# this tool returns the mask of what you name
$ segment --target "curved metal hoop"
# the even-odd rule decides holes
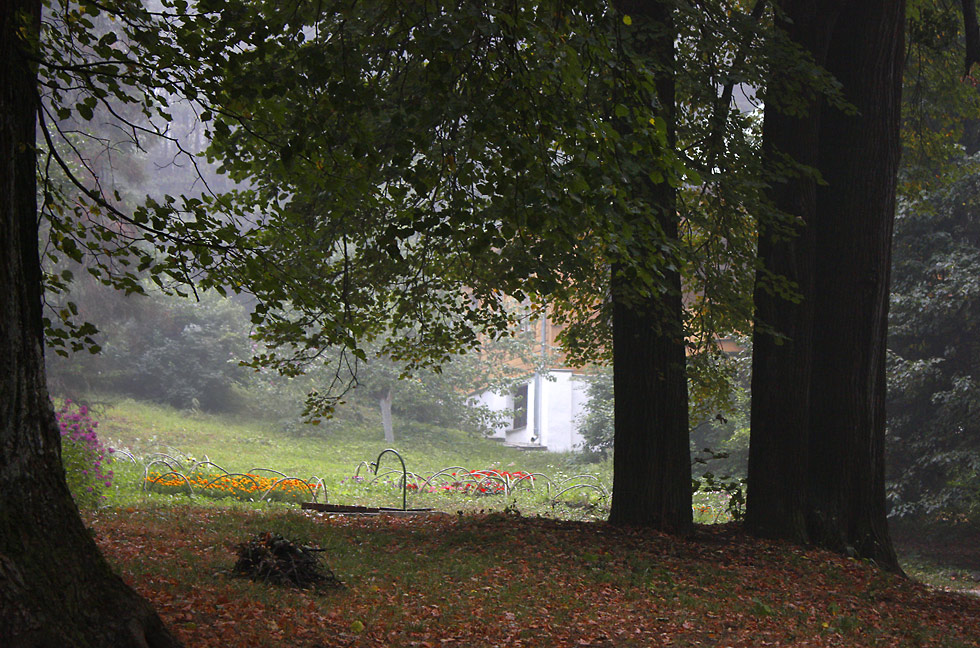
[[[563,489],[554,496],[553,501],[557,503],[562,495],[569,492],[580,489],[587,490],[593,490],[600,494],[600,501],[606,499],[607,495],[601,485],[585,484],[575,484]]]
[[[139,463],[133,454],[126,450],[113,448],[111,453],[114,455],[119,454],[124,455],[129,458],[131,462],[137,464]]]
[[[141,488],[141,492],[146,492],[148,485],[151,487],[155,484],[159,483],[163,478],[172,475],[182,478],[188,489],[188,496],[193,498],[193,488],[188,478],[179,472],[171,471],[170,472],[164,473],[155,477],[151,480],[147,477],[145,477]]]
[[[317,497],[316,493],[316,489],[307,482],[297,477],[283,477],[272,484],[266,491],[258,501],[264,501],[269,494],[279,485],[286,482],[297,482],[304,485],[310,493],[312,499],[315,503]]]

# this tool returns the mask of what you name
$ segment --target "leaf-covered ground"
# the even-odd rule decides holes
[[[901,551],[904,568],[911,576],[944,589],[968,593],[980,597],[980,529],[975,525],[962,523],[956,524],[935,522],[931,524],[912,524],[892,523],[891,528],[892,536]]]
[[[144,505],[91,512],[89,522],[103,551],[128,582],[150,599],[189,648],[240,646],[355,646],[430,647],[457,646],[752,646],[980,646],[980,598],[944,592],[876,570],[872,565],[824,552],[747,538],[734,524],[700,527],[692,538],[682,540],[646,531],[617,529],[602,523],[567,522],[505,514],[397,517],[338,517],[281,510],[276,512]],[[324,563],[345,582],[347,588],[321,593],[292,590],[233,577],[234,546],[263,531],[322,548]]]

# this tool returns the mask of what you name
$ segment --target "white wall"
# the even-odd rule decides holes
[[[585,392],[585,383],[582,377],[566,370],[549,372],[549,378],[542,381],[544,395],[542,425],[542,444],[552,451],[572,451],[582,440],[575,421],[582,413],[584,404],[587,399]]]
[[[502,438],[509,444],[546,447],[550,451],[572,451],[582,440],[576,425],[576,418],[582,414],[587,397],[585,390],[586,384],[584,378],[568,370],[555,370],[542,377],[529,376],[528,380],[527,427],[515,430],[512,425],[514,401],[513,394],[500,394],[485,392],[474,395],[474,401],[483,404],[492,410],[504,413],[508,426],[492,436]],[[540,409],[536,422],[535,409],[540,396]]]
[[[513,410],[513,396],[509,394],[500,394],[489,391],[473,394],[470,398],[470,403],[477,406],[485,406],[492,411],[497,412],[508,412]],[[506,429],[510,429],[512,420],[509,416],[504,419],[506,427],[497,429],[490,436],[493,438],[506,439]]]

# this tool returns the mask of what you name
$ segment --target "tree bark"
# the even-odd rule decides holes
[[[848,3],[836,25],[826,69],[842,83],[846,100],[858,110],[853,114],[827,107],[821,124],[819,168],[826,184],[817,189],[820,216],[815,229],[816,266],[812,378],[808,530],[813,541],[824,547],[858,554],[892,570],[900,569],[887,531],[884,475],[885,402],[886,392],[885,366],[892,237],[900,150],[899,140],[903,59],[904,2],[900,0],[868,0]]]
[[[812,357],[814,257],[811,226],[816,216],[816,177],[804,167],[817,168],[821,116],[818,96],[793,98],[794,105],[781,108],[777,98],[767,104],[764,119],[763,156],[775,180],[768,194],[773,207],[782,215],[760,219],[758,253],[761,263],[754,290],[755,318],[753,345],[751,425],[746,526],[753,534],[806,542],[805,498],[809,426],[810,373]],[[831,7],[816,6],[811,0],[786,0],[778,4],[793,20],[778,23],[792,41],[804,47],[821,66],[825,61],[836,13]],[[769,92],[778,96],[783,85],[796,81],[774,61]],[[774,280],[789,280],[794,295],[778,289]]]
[[[657,325],[665,309],[661,303],[646,309],[643,304],[622,304],[615,299],[618,281],[614,281],[613,325],[615,410],[614,415],[614,476],[610,522],[614,524],[648,527],[679,534],[687,533],[692,525],[692,503],[685,358],[683,335],[672,323]],[[675,286],[678,294],[663,298],[670,302],[669,311],[680,308],[679,279]]]
[[[793,239],[780,239],[763,226],[759,251],[765,270],[798,281],[802,304],[792,304],[757,288],[752,421],[749,468],[747,528],[757,534],[782,537],[872,559],[885,569],[900,570],[887,532],[883,461],[885,384],[884,371],[891,240],[898,166],[904,5],[903,0],[786,0],[780,4],[788,34],[840,81],[843,95],[855,110],[840,110],[824,102],[812,101],[806,114],[796,119],[768,105],[764,133],[770,163],[785,154],[819,173],[820,184],[804,178],[772,189],[774,206],[799,219],[800,226]],[[789,338],[781,345],[761,328],[767,324]]]
[[[614,524],[644,526],[674,533],[687,533],[692,526],[691,474],[689,442],[686,365],[680,273],[664,270],[665,281],[659,294],[644,294],[636,291],[636,277],[622,264],[612,265],[614,413],[614,483],[609,521]],[[616,3],[620,13],[630,16],[634,26],[627,32],[634,48],[669,70],[674,58],[674,41],[670,2],[641,1]],[[664,236],[676,240],[678,228],[675,191],[667,181],[655,184],[646,179],[636,183],[647,191],[658,227],[654,228],[648,217],[633,224],[640,240],[655,241]],[[662,72],[657,82],[658,114],[668,124],[668,145],[674,146],[674,81],[672,73]]]
[[[22,53],[18,30],[38,38],[41,3],[36,0],[12,0],[0,4],[0,147],[0,339],[0,503],[0,644],[6,648],[39,647],[179,647],[150,605],[111,571],[82,521],[67,488],[60,456],[60,435],[45,383],[41,302],[41,272],[38,250],[35,135],[37,102],[36,76]]]

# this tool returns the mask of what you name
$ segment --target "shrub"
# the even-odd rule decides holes
[[[67,483],[78,508],[89,508],[97,506],[104,500],[103,489],[110,487],[113,474],[109,468],[111,449],[105,447],[98,438],[95,430],[98,424],[91,419],[85,406],[78,406],[68,400],[56,413],[62,440],[62,461],[65,469]]]
[[[588,399],[584,405],[584,412],[578,417],[576,422],[583,439],[580,447],[585,461],[597,462],[605,458],[613,448],[614,432],[614,411],[613,378],[611,368],[604,368],[595,374],[586,376],[586,392]]]

